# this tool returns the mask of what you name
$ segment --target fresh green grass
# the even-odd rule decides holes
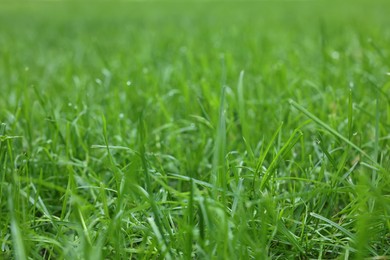
[[[76,3],[32,2],[2,2],[0,6],[0,259],[298,259],[360,259],[390,256],[390,76],[390,19],[388,2],[330,3],[310,1],[202,3],[156,2]]]

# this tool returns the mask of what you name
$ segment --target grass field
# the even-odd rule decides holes
[[[390,2],[284,1],[280,2],[140,2],[86,3],[31,2],[0,2],[0,259],[390,259]]]

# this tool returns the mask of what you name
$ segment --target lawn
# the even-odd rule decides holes
[[[335,1],[200,1],[182,2],[164,1],[112,2],[2,1],[0,8],[0,259],[390,259],[390,1],[360,1],[339,3]]]

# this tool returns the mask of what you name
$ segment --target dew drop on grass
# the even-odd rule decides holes
[[[131,86],[132,83],[129,79],[126,83],[127,86]]]
[[[335,60],[339,60],[340,56],[339,52],[336,51],[332,51],[331,54],[331,58]]]
[[[96,78],[95,81],[98,85],[101,85],[102,84],[102,80],[98,78]]]

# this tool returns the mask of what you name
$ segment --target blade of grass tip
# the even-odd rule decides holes
[[[6,129],[6,125],[5,123],[1,123],[0,128],[0,149],[2,148],[3,142],[4,141],[6,140],[6,134],[5,136]]]
[[[241,71],[240,74],[237,86],[238,102],[238,110],[242,132],[242,136],[243,138],[248,137],[246,134],[246,129],[245,110],[245,106],[244,89],[243,85],[244,71]]]
[[[250,145],[247,140],[243,137],[243,139],[246,149],[246,151],[249,156],[250,161],[255,161],[256,159],[253,151]]]
[[[86,241],[87,242],[89,247],[93,245],[92,244],[88,229],[86,224],[85,221],[84,217],[82,213],[79,205],[77,205],[77,209],[78,217],[82,227],[83,233],[85,237]]]
[[[197,101],[201,109],[203,117],[204,117],[206,121],[210,122],[210,118],[203,104],[202,103],[201,97],[200,99],[198,96]]]
[[[313,212],[310,213],[311,216],[316,218],[325,222],[342,232],[346,235],[352,239],[355,239],[356,236],[352,233],[343,227],[336,223],[332,221],[325,217]]]
[[[2,176],[1,183],[5,183],[5,176],[6,178],[5,170],[7,169],[6,165],[7,157],[6,147],[5,143],[5,139],[2,138],[5,137],[6,125],[7,124],[2,123],[0,126],[0,162],[1,166],[0,168],[0,172]],[[2,193],[3,195],[3,189],[4,185],[0,185],[0,205],[1,203],[3,198]]]
[[[226,130],[225,113],[224,109],[225,95],[225,87],[222,87],[221,94],[219,112],[218,125],[216,133],[214,150],[213,159],[212,173],[210,183],[217,187],[224,189],[226,188],[226,180],[225,173],[223,169],[225,153],[226,137]]]
[[[49,121],[54,127],[57,132],[57,133],[63,144],[66,144],[66,142],[65,138],[60,130],[60,128],[57,122],[55,115],[52,110],[50,110],[47,106],[47,102],[46,104],[45,100],[41,94],[38,90],[35,85],[32,85],[32,87],[38,99],[39,103],[45,112],[47,117],[49,117],[50,120]]]
[[[115,166],[114,160],[111,154],[110,148],[108,140],[107,131],[107,124],[105,116],[102,114],[103,133],[104,143],[105,141],[105,147],[107,150],[108,155],[111,165]]]
[[[140,151],[139,153],[141,158],[145,179],[145,190],[149,193],[149,197],[153,197],[152,189],[151,184],[148,168],[149,168],[148,165],[146,157],[145,144],[145,128],[144,124],[145,124],[141,113],[139,121],[139,127],[138,127],[140,146]],[[154,198],[151,198],[151,203],[154,204]]]
[[[272,161],[262,179],[260,186],[260,190],[262,190],[270,178],[277,164],[280,160],[282,158],[291,150],[300,139],[303,134],[300,130],[296,129],[292,134],[285,144],[283,146],[276,155],[274,159]]]
[[[199,210],[198,209],[199,225],[199,231],[200,241],[202,245],[206,240],[207,225],[208,226],[210,226],[208,214],[207,208],[206,210],[207,205],[204,197],[197,195],[197,199]]]
[[[333,169],[338,169],[337,163],[336,162],[330,153],[329,153],[324,144],[324,142],[321,135],[318,135],[318,143],[322,151],[328,159],[333,167],[335,168]]]
[[[194,224],[194,185],[195,185],[192,178],[190,180],[190,190],[188,208],[188,231],[187,250],[187,259],[191,259],[191,255],[193,250],[193,230],[195,225]]]
[[[109,206],[107,205],[109,205],[106,193],[105,186],[103,182],[100,182],[100,193],[101,199],[103,206],[103,211],[106,218],[110,219]]]
[[[169,175],[176,178],[175,179],[181,180],[190,181],[192,180],[195,184],[212,189],[216,189],[222,191],[219,188],[207,182],[198,180],[198,179],[193,178],[186,176],[181,175],[172,173],[168,173],[168,175]]]
[[[379,151],[379,124],[380,120],[379,103],[379,92],[377,89],[376,94],[376,102],[375,121],[375,133],[374,152],[374,158],[377,162],[378,159]],[[375,170],[373,170],[372,178],[372,182],[375,183],[376,183],[377,175],[377,171]]]
[[[129,152],[133,154],[137,154],[137,151],[134,150],[128,147],[123,146],[119,146],[109,145],[105,144],[107,145],[93,145],[92,144],[91,149],[99,149],[116,150],[124,150]]]
[[[154,218],[150,217],[147,219],[153,231],[160,246],[161,250],[161,254],[163,259],[172,259],[171,255],[170,255],[169,251],[162,234],[161,234],[160,230],[157,225]]]
[[[336,184],[339,180],[339,176],[345,171],[348,161],[350,154],[351,147],[350,146],[346,147],[346,148],[338,159],[338,164],[336,170],[336,174],[332,175],[332,180],[333,178],[332,184]]]
[[[294,101],[295,100],[290,99],[289,101],[290,105],[291,105],[310,118],[318,124],[324,128],[333,135],[339,138],[356,150],[362,154],[362,155],[368,159],[378,167],[382,168],[381,167],[380,165],[365,152],[360,148],[345,137],[332,128],[307,110],[303,107]]]
[[[329,219],[316,213],[312,212],[311,211],[310,216],[311,216],[323,221],[335,228],[342,232],[350,238],[351,238],[353,242],[356,242],[356,235],[352,233],[343,227]],[[374,249],[370,246],[368,244],[367,248],[371,253],[376,254]]]
[[[139,118],[139,123],[138,130],[139,134],[140,150],[139,154],[140,154],[142,166],[145,178],[145,188],[148,194],[149,201],[154,216],[153,221],[154,225],[158,228],[159,234],[164,234],[164,229],[162,221],[162,217],[156,203],[153,191],[151,184],[151,178],[149,174],[149,168],[146,156],[146,150],[145,146],[146,140],[145,134],[146,136],[145,124],[142,113],[140,113]],[[161,236],[164,242],[164,246],[168,248],[168,244],[165,238],[165,236]],[[156,236],[158,235],[155,231]],[[172,234],[169,235],[172,236]],[[168,254],[169,256],[169,251]]]
[[[118,169],[117,164],[114,157],[112,155],[108,139],[107,128],[107,124],[105,116],[102,114],[103,134],[103,136],[105,144],[105,148],[106,148],[110,164],[111,164],[113,172],[115,178],[116,188],[119,192],[120,196],[119,195],[120,200],[122,196],[121,195],[123,188],[121,188],[122,176],[120,169]],[[119,199],[118,202],[120,201]]]
[[[14,156],[13,149],[11,141],[11,139],[7,138],[6,140],[7,154],[9,157],[10,162],[14,162]],[[16,182],[16,179],[17,175],[13,175],[12,178],[13,176],[13,181]],[[14,165],[13,170],[16,170]]]
[[[348,113],[348,140],[351,140],[352,136],[352,132],[353,116],[353,110],[352,93],[352,88],[350,88],[349,92],[349,96]]]
[[[282,122],[271,138],[265,150],[260,155],[256,168],[254,175],[253,180],[254,189],[256,190],[256,184],[257,178],[260,174],[261,173],[260,170],[262,168],[265,158],[269,152],[275,140],[282,128],[283,124],[283,122]]]
[[[283,220],[278,220],[277,227],[278,231],[283,234],[290,243],[294,245],[294,247],[298,249],[301,253],[305,253],[305,251],[302,247],[297,239],[296,235],[291,232],[284,224],[282,221]]]
[[[14,199],[12,186],[10,186],[8,190],[9,195],[8,200],[8,206],[10,217],[11,230],[12,240],[14,248],[14,253],[15,259],[27,259],[26,257],[26,253],[22,235],[15,213],[14,204],[13,197]]]
[[[240,178],[238,182],[236,190],[234,194],[234,198],[231,209],[231,215],[233,218],[236,213],[239,201],[241,197],[241,193],[243,189],[243,184],[244,178]]]
[[[19,193],[24,197],[36,208],[45,216],[49,219],[53,226],[57,229],[57,225],[53,216],[48,210],[41,197],[39,196],[37,191],[36,188],[32,182],[30,182],[30,187],[33,189],[35,197],[32,196],[27,193],[23,190],[20,190]]]

